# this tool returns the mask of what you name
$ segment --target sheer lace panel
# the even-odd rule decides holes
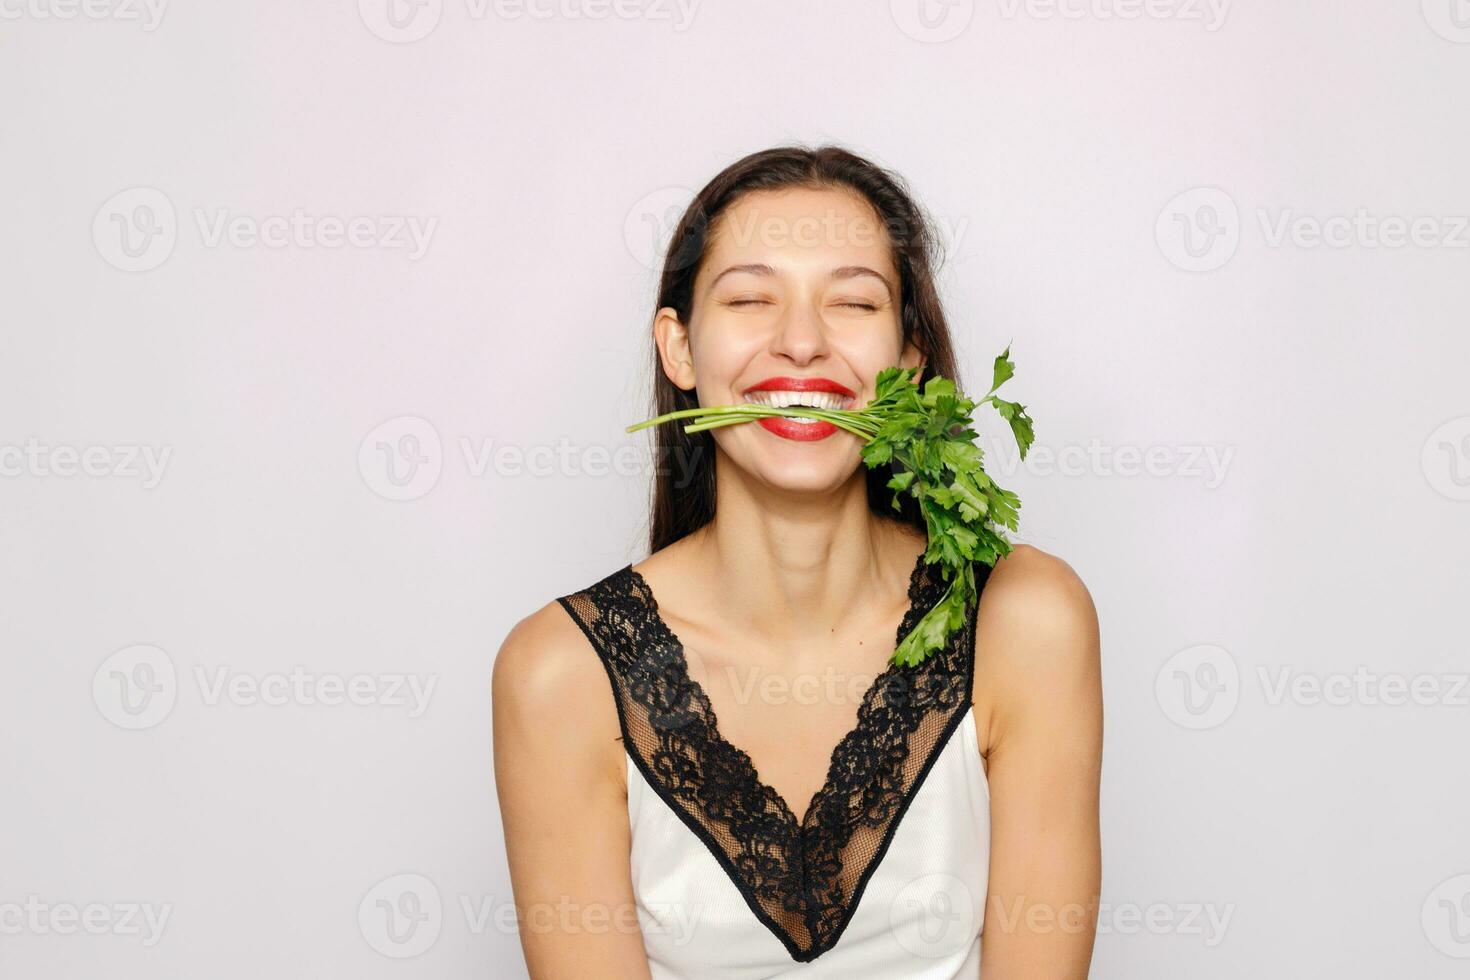
[[[914,668],[889,665],[871,684],[859,707],[856,725],[832,750],[827,777],[800,822],[777,792],[762,782],[748,755],[722,738],[707,694],[690,675],[682,645],[660,616],[651,588],[629,564],[583,590],[557,598],[589,639],[604,664],[613,689],[627,753],[655,791],[706,845],[754,912],[797,961],[809,961],[836,944],[911,799],[971,703],[976,602],[946,647]],[[909,606],[894,638],[894,646],[943,595],[947,584],[936,567],[924,564],[921,554],[909,581]],[[977,588],[982,590],[991,567],[975,563]]]

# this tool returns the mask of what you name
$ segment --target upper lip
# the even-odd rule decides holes
[[[765,379],[756,384],[745,389],[744,394],[757,391],[814,391],[834,393],[849,398],[855,398],[855,393],[847,387],[831,379],[823,377],[807,377],[778,376]]]

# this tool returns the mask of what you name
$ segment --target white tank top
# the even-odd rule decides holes
[[[752,980],[776,977],[904,978],[908,980],[972,980],[979,977],[980,943],[988,875],[989,801],[972,712],[967,711],[898,825],[889,847],[868,882],[854,914],[834,946],[809,963],[795,962],[782,942],[754,916],[740,892],[704,844],[680,820],[628,758],[628,810],[632,836],[631,863],[637,911],[654,980]]]
[[[978,977],[989,860],[989,797],[971,705],[975,603],[948,645],[915,667],[888,666],[865,694],[854,729],[833,749],[828,778],[801,819],[760,779],[747,755],[722,737],[705,691],[690,675],[682,645],[658,614],[653,592],[630,564],[582,590],[559,598],[602,658],[616,700],[625,749],[632,886],[653,980],[753,980],[776,977],[931,980]],[[910,603],[894,645],[942,595],[947,585],[920,557],[910,581]],[[975,563],[977,592],[983,588],[990,567]]]

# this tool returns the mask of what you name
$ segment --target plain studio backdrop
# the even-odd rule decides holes
[[[1470,795],[1462,755],[1470,728],[1465,599],[1470,583],[1470,182],[1470,6],[1463,1],[1245,3],[1169,0],[803,2],[384,0],[229,5],[130,0],[1,0],[0,605],[3,627],[0,971],[6,978],[522,977],[492,774],[489,680],[494,652],[514,622],[643,554],[651,437],[623,427],[645,417],[656,254],[684,200],[726,163],[772,144],[838,142],[904,175],[934,218],[947,251],[940,278],[970,389],[1008,342],[1019,370],[1006,392],[1030,406],[1039,439],[1025,463],[986,417],[990,469],[1024,499],[1021,538],[1067,559],[1090,587],[1100,612],[1104,656],[1103,891],[1093,976],[1107,978],[1463,977],[1470,960]]]

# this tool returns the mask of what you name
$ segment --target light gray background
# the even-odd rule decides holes
[[[1465,597],[1470,581],[1469,213],[1470,3],[1128,1],[736,2],[491,6],[473,0],[296,4],[1,0],[0,586],[4,644],[0,973],[15,978],[522,976],[492,778],[488,679],[494,650],[519,617],[641,555],[649,442],[622,427],[646,416],[646,330],[656,278],[649,257],[687,194],[741,154],[786,141],[838,141],[902,173],[935,216],[950,247],[941,278],[970,381],[978,387],[995,352],[1013,341],[1015,392],[1037,418],[1037,456],[1018,467],[991,425],[992,469],[1025,499],[1022,538],[1068,559],[1091,588],[1102,618],[1106,705],[1103,916],[1093,969],[1097,978],[1462,977],[1470,960]],[[273,246],[248,235],[298,211],[312,227]],[[354,219],[359,245],[330,237]]]

